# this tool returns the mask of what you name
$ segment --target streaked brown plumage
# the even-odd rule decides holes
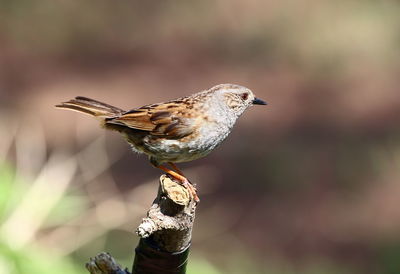
[[[173,163],[191,161],[205,156],[209,153],[227,137],[239,116],[250,106],[256,104],[262,105],[266,103],[256,98],[250,90],[241,86],[230,84],[221,84],[204,91],[185,97],[162,103],[148,105],[128,111],[91,99],[79,96],[69,101],[57,105],[57,107],[73,110],[91,115],[99,119],[105,128],[121,132],[131,145],[133,150],[147,154],[152,164],[173,176],[189,187],[194,198],[198,200],[195,189]],[[162,166],[163,163],[170,163],[175,171]]]

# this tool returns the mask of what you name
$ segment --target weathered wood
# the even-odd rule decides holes
[[[150,274],[155,273],[182,274],[186,273],[186,266],[190,245],[193,225],[195,217],[196,203],[188,190],[178,182],[166,175],[160,176],[160,184],[157,195],[146,216],[136,230],[136,234],[141,238],[135,252],[135,258],[132,270],[132,274]],[[108,253],[101,253],[90,261],[86,266],[91,274],[130,274],[127,270],[123,270],[118,266],[113,258]]]
[[[188,190],[180,184],[171,179],[166,175],[160,176],[160,186],[157,196],[148,212],[147,217],[143,219],[136,232],[140,238],[149,238],[164,251],[171,252],[178,252],[188,247],[190,243],[193,224],[195,216],[196,203],[190,195]]]
[[[86,265],[87,270],[92,274],[132,274],[126,269],[127,270],[122,270],[121,268],[110,254],[103,252],[94,257],[95,258],[90,258],[90,260]]]

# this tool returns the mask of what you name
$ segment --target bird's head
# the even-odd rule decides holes
[[[225,107],[228,110],[234,113],[239,116],[249,107],[255,105],[266,105],[267,103],[260,99],[256,98],[252,91],[245,87],[233,84],[221,84],[211,88],[210,90],[213,91]]]

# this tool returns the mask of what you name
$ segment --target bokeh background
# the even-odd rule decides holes
[[[123,266],[131,267],[133,250],[138,240],[133,232],[155,196],[160,172],[149,165],[146,157],[133,154],[118,134],[103,131],[91,117],[55,109],[53,105],[79,95],[95,98],[126,109],[187,95],[221,83],[233,83],[247,86],[270,104],[266,107],[254,107],[244,114],[225,143],[208,157],[180,166],[197,186],[202,200],[198,209],[188,273],[359,274],[379,273],[383,274],[400,273],[400,98],[399,89],[400,5],[398,1],[314,0],[283,1],[232,0],[176,1],[0,0],[0,273],[86,273],[83,264],[100,251],[110,251]]]

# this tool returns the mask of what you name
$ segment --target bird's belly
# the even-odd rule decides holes
[[[207,155],[221,143],[228,135],[229,131],[215,131],[205,130],[207,131],[202,131],[195,135],[191,135],[177,140],[173,139],[160,138],[148,136],[144,141],[144,145],[146,153],[156,158],[161,162],[187,162],[201,158]]]
[[[205,156],[213,150],[213,146],[204,147],[200,147],[194,142],[184,143],[178,140],[164,139],[158,139],[157,141],[153,141],[151,145],[145,145],[145,153],[150,155],[162,162],[185,162],[194,160]]]

